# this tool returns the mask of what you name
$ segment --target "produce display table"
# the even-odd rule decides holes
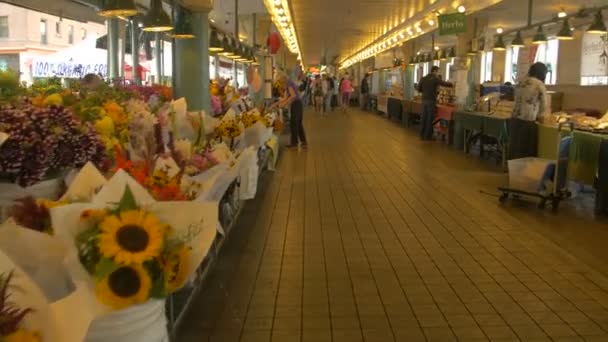
[[[377,111],[383,113],[387,113],[388,111],[388,96],[384,95],[378,95],[377,98]]]
[[[412,101],[408,101],[406,108],[409,110],[405,111],[404,112],[404,121],[407,127],[410,127],[412,122],[415,118],[420,118],[423,112],[423,107],[422,102],[414,100]]]
[[[492,137],[497,140],[503,164],[506,163],[508,147],[508,137],[507,124],[509,118],[501,116],[493,116],[483,112],[466,112],[458,111],[453,113],[454,121],[454,137],[453,142],[456,147],[463,150],[468,153],[471,143],[480,137]],[[482,142],[479,155],[483,156],[484,152]]]
[[[398,97],[389,96],[387,99],[387,114],[389,119],[397,119],[401,122],[403,115],[403,110],[402,99]]]
[[[578,130],[573,131],[570,154],[568,178],[577,182],[590,185],[594,183],[598,166],[598,162],[600,147],[603,140],[608,140],[608,135],[599,134]],[[540,158],[555,159],[557,155],[557,147],[558,131],[556,127],[544,125],[538,125],[538,154]]]

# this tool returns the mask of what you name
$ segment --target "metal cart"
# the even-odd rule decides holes
[[[498,200],[503,203],[512,195],[517,198],[523,196],[539,198],[538,207],[543,209],[548,201],[551,203],[553,210],[557,210],[559,206],[560,201],[571,195],[568,189],[568,180],[567,175],[570,150],[570,146],[572,138],[573,126],[570,122],[558,125],[558,140],[557,144],[558,150],[556,160],[537,158],[525,158],[510,160],[508,162],[509,176],[509,186],[497,188],[502,193]]]

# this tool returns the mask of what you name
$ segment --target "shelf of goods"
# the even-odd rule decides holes
[[[234,108],[252,108],[246,98],[228,98],[227,111],[221,118],[214,118],[198,111],[188,112],[185,99],[172,100],[171,88],[97,85],[94,92],[83,89],[66,89],[55,83],[23,88],[15,81],[0,94],[0,164],[0,284],[18,273],[16,282],[29,291],[23,296],[16,296],[15,305],[28,310],[27,327],[41,336],[41,341],[85,342],[138,342],[167,341],[176,330],[211,268],[215,265],[224,242],[231,233],[244,202],[256,197],[260,176],[266,170],[274,170],[279,152],[278,136],[273,133],[282,129],[282,116],[277,113],[261,113],[255,108],[242,112]],[[14,333],[27,333],[16,324]]]

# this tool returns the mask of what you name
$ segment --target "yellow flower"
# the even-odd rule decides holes
[[[96,295],[100,302],[116,310],[125,308],[132,305],[144,303],[148,300],[151,286],[151,280],[149,275],[141,265],[131,265],[129,266],[122,266],[112,272],[107,277],[97,281],[95,288]]]
[[[124,111],[123,107],[113,101],[106,101],[103,105],[106,115],[110,117],[114,123],[115,126],[126,126],[128,118]]]
[[[38,332],[34,332],[28,331],[21,329],[18,330],[6,336],[3,336],[2,339],[3,342],[41,342],[41,337]]]
[[[106,116],[97,120],[95,123],[95,127],[97,131],[100,135],[107,136],[111,136],[114,134],[115,126],[114,128],[114,123],[110,117]]]
[[[85,220],[100,220],[104,218],[106,214],[106,210],[101,210],[87,209],[82,212],[80,216],[80,219],[84,221]]]
[[[45,199],[38,199],[37,201],[38,205],[47,209],[50,209],[68,204],[68,202],[66,201],[53,201]]]
[[[159,256],[162,250],[164,241],[164,227],[154,215],[141,210],[132,210],[120,212],[120,217],[113,215],[106,216],[99,225],[101,232],[98,242],[98,246],[101,253],[104,257],[113,258],[116,263],[128,265],[133,264],[139,264]]]
[[[54,94],[52,94],[46,97],[43,103],[44,105],[51,106],[49,105],[62,106],[63,104],[63,99],[61,95],[56,93]]]
[[[166,289],[170,293],[174,292],[182,287],[187,279],[189,268],[189,257],[192,249],[186,246],[182,246],[181,248],[170,254],[166,258],[163,265]]]

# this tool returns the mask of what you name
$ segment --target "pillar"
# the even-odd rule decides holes
[[[199,9],[192,12],[192,27],[194,32],[195,38],[191,39],[180,39],[175,41],[176,47],[176,54],[174,59],[175,71],[175,86],[174,93],[175,98],[185,97],[188,104],[188,111],[199,111],[203,110],[207,113],[211,113],[209,62],[209,10]]]
[[[130,38],[131,42],[132,64],[132,79],[135,84],[141,85],[141,79],[139,71],[139,43],[138,39],[139,35],[139,28],[136,21],[132,18],[130,21],[131,28],[130,32],[131,34]]]
[[[109,80],[117,79],[119,76],[119,33],[118,18],[111,18],[107,20],[107,67],[108,71],[107,76]]]
[[[156,32],[155,35],[155,46],[154,55],[156,71],[156,78],[155,83],[157,84],[161,84],[162,78],[162,56],[161,51],[162,47],[161,34],[160,32]]]

